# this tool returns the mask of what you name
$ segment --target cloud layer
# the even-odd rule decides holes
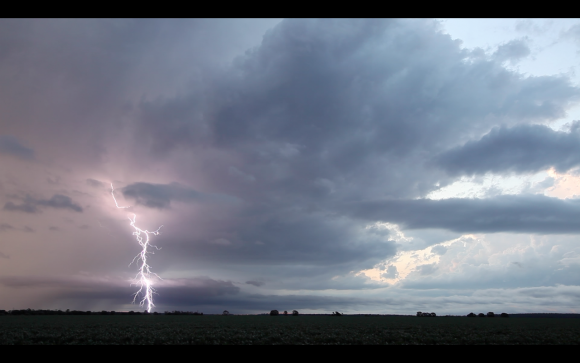
[[[3,209],[7,211],[16,211],[28,213],[38,213],[45,207],[57,209],[67,209],[76,212],[82,212],[83,208],[79,205],[73,202],[71,198],[65,195],[55,194],[49,199],[40,199],[32,197],[28,195],[24,198],[22,204],[16,204],[10,201],[4,205]]]
[[[386,220],[401,224],[405,228],[413,229],[440,228],[462,233],[477,232],[489,233],[500,232],[533,233],[547,234],[554,233],[566,234],[580,232],[580,228],[577,222],[580,218],[580,200],[564,200],[538,195],[502,195],[497,197],[484,199],[456,198],[440,200],[421,199],[415,200],[395,200],[360,202],[350,205],[346,208],[353,211],[354,215],[362,217],[370,221],[381,220]]]
[[[522,125],[510,128],[495,128],[478,140],[468,142],[463,145],[446,151],[436,159],[438,164],[451,174],[475,175],[475,174],[517,172],[515,173],[535,172],[553,167],[559,172],[564,173],[580,165],[580,135],[577,124],[574,124],[570,132],[555,131],[545,125]]]
[[[140,182],[131,184],[123,188],[122,192],[125,198],[132,199],[138,204],[146,205],[147,207],[160,209],[169,208],[172,201],[177,201],[185,203],[189,203],[196,202],[200,203],[205,202],[218,202],[233,203],[238,202],[236,198],[230,197],[223,195],[214,195],[201,193],[190,188],[182,186],[177,183],[173,183],[165,185],[161,184],[153,184]]]
[[[0,135],[0,153],[11,155],[23,159],[34,159],[34,151],[26,146],[22,145],[18,139],[12,136],[6,135]]]
[[[120,204],[132,207],[143,227],[165,225],[155,244],[163,248],[150,258],[160,276],[171,276],[159,286],[159,306],[258,311],[287,303],[289,309],[379,309],[384,306],[424,310],[423,301],[447,310],[475,304],[501,306],[500,299],[547,306],[546,290],[556,295],[562,310],[577,301],[575,284],[558,271],[558,262],[573,272],[577,263],[573,243],[558,242],[563,235],[577,236],[580,205],[576,199],[551,198],[542,194],[555,179],[534,184],[533,194],[505,195],[498,191],[494,197],[429,200],[424,197],[469,176],[542,173],[551,168],[560,173],[572,173],[579,164],[580,139],[576,122],[565,133],[545,126],[560,121],[580,100],[580,90],[567,75],[529,77],[507,67],[531,55],[531,39],[519,37],[489,50],[462,48],[460,40],[443,33],[439,21],[424,19],[150,20],[8,19],[0,21],[0,125],[6,136],[0,136],[0,153],[7,156],[0,177],[1,214],[0,233],[15,239],[0,241],[3,256],[0,274],[3,291],[47,291],[43,295],[21,292],[30,301],[66,301],[79,306],[122,305],[128,295],[122,279],[107,276],[131,276],[126,264],[138,251],[124,209],[115,208],[108,183],[114,183]],[[553,261],[544,250],[533,259],[511,259],[482,279],[484,246],[469,236],[477,232],[500,240],[500,234],[550,236],[545,249],[566,250]],[[552,277],[541,284],[518,274],[532,265]],[[37,278],[44,276],[90,276],[77,279]],[[23,233],[23,227],[56,233]],[[360,272],[378,269],[375,280]],[[459,276],[471,277],[473,288]],[[504,253],[514,242],[504,242]],[[73,213],[45,213],[60,210]]]

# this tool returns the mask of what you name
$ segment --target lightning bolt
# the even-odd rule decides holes
[[[139,304],[141,306],[147,305],[147,312],[151,312],[151,309],[155,306],[153,302],[153,295],[155,291],[151,277],[153,275],[160,279],[161,279],[156,273],[152,272],[150,267],[147,262],[147,255],[154,253],[148,251],[149,246],[159,250],[161,249],[149,243],[150,238],[150,234],[158,235],[161,227],[154,231],[142,230],[135,225],[136,221],[136,214],[133,214],[133,218],[129,217],[131,227],[136,231],[132,232],[142,249],[129,265],[130,267],[136,260],[141,263],[137,274],[132,285],[135,284],[139,286],[139,290],[134,295],[133,304],[141,293],[143,297]],[[129,207],[120,207],[115,197],[113,185],[111,182],[111,193],[117,208],[122,209],[131,208]]]

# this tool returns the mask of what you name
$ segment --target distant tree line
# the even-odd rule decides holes
[[[276,316],[280,315],[279,311],[277,310],[271,310],[269,314],[271,316]],[[293,310],[291,314],[293,316],[298,316],[299,314],[300,313],[296,310]],[[289,315],[288,311],[284,311],[283,315],[287,316],[288,315]]]
[[[437,316],[436,313],[432,312],[431,313],[425,312],[420,312],[420,311],[416,313],[416,316],[421,317],[435,317]]]
[[[481,313],[477,314],[477,315],[472,312],[466,316],[469,317],[494,317],[496,316],[494,312],[489,312],[486,314]],[[505,318],[509,317],[509,314],[505,313],[501,313],[500,316],[501,317]]]
[[[199,312],[181,311],[176,311],[168,312],[170,311],[165,311],[164,314],[167,315],[204,315],[203,312]],[[153,314],[155,314],[154,312]]]

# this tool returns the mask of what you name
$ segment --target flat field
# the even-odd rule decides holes
[[[167,344],[192,345],[205,344],[238,345],[260,344],[264,345],[283,344],[371,344],[375,345],[432,344],[580,344],[580,319],[552,318],[482,318],[448,317],[425,318],[401,316],[270,316],[178,316],[151,315],[147,316],[0,316],[0,345],[25,344],[75,345],[82,344]]]

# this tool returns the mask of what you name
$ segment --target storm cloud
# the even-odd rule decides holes
[[[455,198],[440,200],[421,199],[413,200],[394,200],[374,201],[354,203],[346,208],[353,211],[353,215],[374,221],[387,221],[400,224],[409,229],[438,228],[459,232],[506,232],[552,234],[557,233],[580,233],[580,227],[577,222],[580,218],[580,200],[564,200],[538,195],[502,195],[492,198],[481,199],[473,198]]]
[[[580,133],[577,127],[568,132],[556,131],[544,125],[521,125],[510,128],[502,127],[495,128],[478,140],[470,141],[463,145],[444,152],[436,159],[436,163],[453,175],[461,174],[465,175],[484,174],[490,172],[498,173],[513,172],[519,173],[540,171],[553,167],[558,171],[563,173],[580,165]]]
[[[122,189],[123,194],[125,198],[132,199],[137,203],[152,208],[164,209],[170,207],[172,201],[176,201],[186,203],[198,202],[199,203],[210,202],[234,203],[239,202],[237,198],[230,197],[225,195],[209,194],[202,193],[190,188],[181,185],[177,183],[165,184],[154,184],[139,182],[127,186]]]
[[[171,151],[189,150],[196,158],[206,190],[218,191],[241,198],[245,202],[231,219],[221,225],[222,235],[214,234],[208,240],[227,240],[232,248],[218,252],[224,260],[253,261],[260,257],[291,261],[317,261],[324,257],[328,264],[368,256],[370,264],[375,241],[347,231],[364,227],[349,208],[349,201],[419,198],[456,178],[430,161],[431,157],[488,133],[497,121],[507,125],[554,120],[564,115],[565,109],[579,100],[580,92],[565,77],[523,77],[504,68],[498,59],[460,48],[450,37],[437,31],[437,24],[428,20],[293,19],[282,21],[264,35],[261,44],[236,58],[223,73],[207,75],[214,83],[206,90],[201,82],[190,89],[189,93],[178,97],[141,102],[139,106],[142,137],[150,139],[153,156],[162,157]],[[414,211],[413,202],[390,202],[382,205],[383,215],[379,218],[412,227],[421,226],[465,231],[472,227],[476,230],[556,230],[558,224],[537,226],[488,217],[488,222],[470,222],[461,227],[462,217],[449,211],[450,217],[424,215],[420,222],[410,213],[400,213],[402,205]],[[160,191],[150,205],[167,206],[170,198]],[[202,249],[211,256],[218,245]],[[225,236],[224,230],[232,230],[233,238]],[[362,239],[369,243],[353,249]],[[481,213],[496,213],[491,206]],[[384,244],[382,256],[391,254]],[[209,231],[212,225],[209,221],[203,228]],[[447,212],[442,206],[433,213]],[[568,230],[577,230],[567,221]],[[356,215],[370,214],[357,210]],[[482,208],[474,201],[474,209]]]
[[[2,209],[9,211],[16,211],[28,213],[37,213],[41,211],[41,209],[45,207],[57,209],[67,209],[76,212],[82,212],[83,208],[79,205],[73,202],[71,198],[65,195],[55,194],[49,199],[38,199],[27,195],[21,204],[16,204],[12,202],[7,202]]]
[[[533,40],[521,36],[498,44],[494,51],[464,47],[433,19],[288,19],[284,20],[170,19],[8,19],[0,21],[0,100],[2,133],[0,151],[7,166],[1,169],[2,226],[26,226],[40,233],[19,233],[0,227],[3,236],[18,235],[14,242],[2,239],[0,250],[29,262],[16,266],[7,260],[0,267],[2,289],[53,291],[44,298],[70,302],[72,306],[123,306],[133,290],[121,276],[130,278],[134,271],[126,268],[138,249],[124,209],[116,209],[108,183],[113,180],[121,206],[133,206],[141,228],[164,226],[153,242],[162,249],[151,256],[154,271],[169,278],[158,285],[158,306],[254,312],[283,306],[288,309],[364,308],[408,303],[413,309],[429,298],[424,280],[447,288],[431,301],[437,306],[467,306],[474,301],[495,303],[473,293],[453,297],[452,282],[463,288],[470,285],[447,277],[446,267],[464,252],[466,272],[479,252],[448,245],[457,238],[466,246],[483,246],[460,235],[478,233],[547,236],[555,239],[540,248],[544,256],[558,250],[555,237],[580,234],[578,200],[542,196],[546,189],[559,184],[556,176],[531,185],[520,195],[486,194],[485,198],[453,198],[431,200],[426,197],[469,176],[526,174],[553,169],[563,174],[579,166],[580,136],[576,123],[565,133],[545,126],[559,122],[580,102],[580,90],[569,75],[528,76],[508,66],[525,63],[532,52]],[[391,263],[399,254],[439,244],[428,253],[435,260],[408,267]],[[493,285],[506,278],[505,286],[535,286],[506,267],[495,274]],[[504,265],[524,271],[534,260],[512,256]],[[573,267],[577,258],[571,243],[557,260]],[[93,277],[38,279],[48,271],[68,275],[87,274]],[[30,246],[45,246],[59,253],[29,255]],[[570,283],[562,274],[545,284]],[[514,301],[533,301],[522,292]],[[374,277],[361,272],[381,267]],[[45,213],[50,209],[76,213]],[[554,271],[556,262],[541,271]],[[479,281],[488,289],[493,282]]]

